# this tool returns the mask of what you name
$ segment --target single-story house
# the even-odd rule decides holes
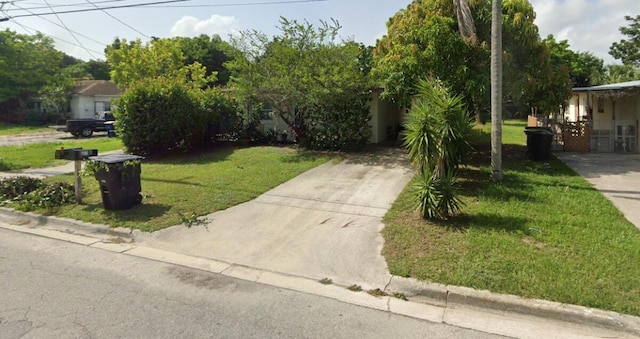
[[[71,117],[75,119],[94,118],[98,112],[110,111],[112,107],[112,100],[119,97],[123,92],[112,82],[105,80],[84,80],[79,82],[78,86],[72,91],[70,105]]]
[[[589,87],[574,88],[564,117],[565,125],[570,126],[580,124],[586,126],[584,135],[588,141],[588,150],[592,152],[605,152],[638,153],[639,148],[638,135],[638,123],[640,119],[640,80],[620,83]],[[567,144],[567,135],[565,131],[565,149]]]
[[[389,101],[382,100],[381,95],[384,89],[375,89],[370,91],[371,98],[369,102],[370,116],[369,126],[372,132],[369,141],[371,143],[381,143],[388,140],[396,140],[403,116],[404,110]],[[272,110],[268,105],[263,106],[262,118],[260,122],[260,127],[263,132],[273,131],[280,135],[282,131],[286,131],[288,141],[293,139],[292,133],[286,123],[272,114]]]

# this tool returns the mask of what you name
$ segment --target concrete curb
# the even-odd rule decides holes
[[[36,227],[47,227],[54,228],[59,231],[91,237],[115,237],[120,238],[126,242],[133,242],[132,230],[124,228],[112,228],[107,225],[88,223],[72,219],[42,215],[29,212],[24,212],[4,207],[0,207],[0,219],[11,225],[35,228]]]
[[[433,284],[422,282],[412,279],[394,276],[387,288],[388,291],[401,292],[411,301],[421,302],[434,305],[442,305],[446,308],[454,308],[458,306],[462,306],[506,312],[510,312],[537,317],[585,325],[596,326],[640,336],[640,317],[622,314],[615,312],[537,299],[528,299],[514,295],[493,293],[489,291],[457,286],[447,286],[439,284]]]

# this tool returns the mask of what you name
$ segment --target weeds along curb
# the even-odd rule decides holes
[[[118,237],[129,242],[133,241],[132,231],[125,228],[111,228],[107,225],[88,223],[72,219],[41,215],[35,213],[19,211],[4,207],[0,207],[0,220],[13,225],[33,228],[42,227],[50,227],[59,229],[63,229],[67,232],[90,236],[107,236]]]
[[[394,277],[387,288],[389,291],[402,292],[410,301],[422,302],[437,305],[444,305],[447,309],[457,306],[463,306],[529,315],[541,318],[552,319],[574,323],[601,327],[624,332],[640,337],[640,317],[623,314],[580,306],[537,299],[528,299],[513,295],[498,294],[483,290],[475,290],[471,288],[424,283],[413,279],[398,277]]]

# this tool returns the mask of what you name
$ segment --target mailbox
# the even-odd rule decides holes
[[[89,157],[98,155],[98,149],[89,149],[85,150],[81,148],[74,148],[66,149],[62,148],[55,151],[55,159],[74,160],[85,160]]]

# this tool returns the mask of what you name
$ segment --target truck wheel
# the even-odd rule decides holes
[[[85,128],[82,128],[80,133],[82,137],[86,137],[87,138],[92,136],[93,132],[93,130],[92,129],[88,127],[83,127]]]

